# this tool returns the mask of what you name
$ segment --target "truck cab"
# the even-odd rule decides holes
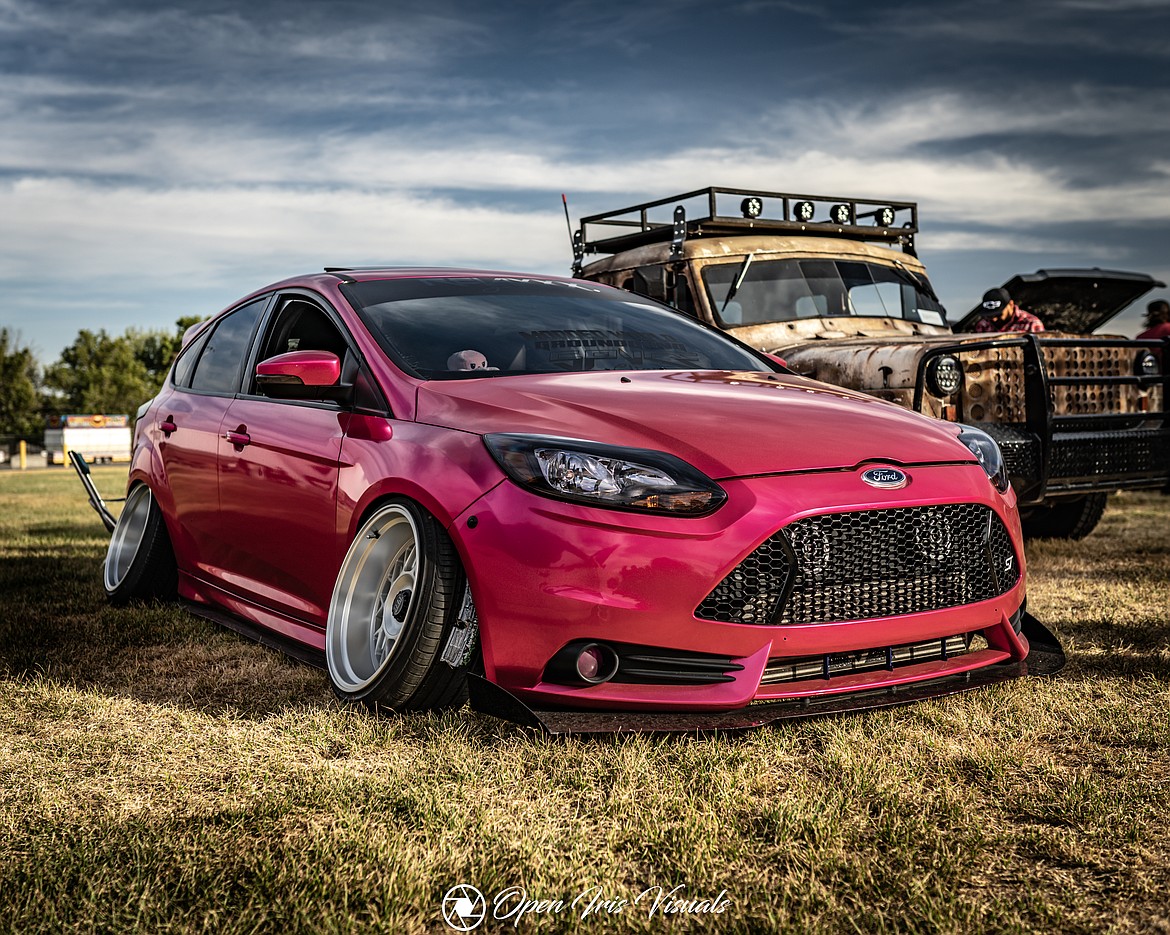
[[[940,419],[977,425],[999,442],[1031,536],[1079,538],[1096,526],[1110,492],[1126,488],[1162,488],[1170,478],[1170,432],[1165,403],[1170,388],[1165,343],[1091,334],[1117,312],[1160,283],[1145,274],[1098,270],[1056,270],[1016,277],[1004,285],[1019,304],[1040,317],[1048,329],[1042,333],[970,333],[978,318],[975,309],[952,327],[916,251],[917,204],[710,187],[581,219],[574,241],[576,275],[656,298],[765,352],[783,358],[792,369],[816,379],[856,389]],[[584,265],[590,253],[603,257]]]

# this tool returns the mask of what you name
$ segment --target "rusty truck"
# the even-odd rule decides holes
[[[935,417],[979,426],[998,441],[1020,502],[1026,532],[1033,537],[1081,538],[1097,525],[1111,491],[1165,487],[1170,480],[1169,349],[1165,343],[1092,333],[1119,311],[1161,283],[1146,274],[1094,269],[1052,270],[1018,276],[1004,285],[1015,300],[1044,321],[1044,333],[970,333],[978,317],[974,310],[952,325],[916,253],[918,204],[711,187],[582,218],[574,234],[574,275],[650,296],[783,360],[798,373],[861,391]]]

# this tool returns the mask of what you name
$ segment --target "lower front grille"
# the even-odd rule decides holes
[[[696,617],[722,622],[771,625],[799,625],[895,616],[946,608],[988,600],[1013,588],[1020,578],[1020,565],[1003,522],[990,508],[977,504],[949,504],[826,514],[800,519],[771,536],[726,576],[696,609]]]
[[[970,652],[971,635],[958,634],[949,637],[912,644],[874,648],[852,652],[793,658],[782,658],[769,660],[761,680],[762,686],[817,679],[829,679],[855,673],[885,669],[889,670],[925,662],[946,660]],[[980,637],[981,645],[986,642]]]
[[[1107,477],[1123,475],[1144,474],[1157,478],[1164,477],[1170,472],[1170,433],[1163,428],[1120,431],[1080,432],[1054,435],[1049,479]]]
[[[678,651],[654,647],[633,646],[620,644],[610,644],[619,658],[618,671],[611,681],[622,683],[653,684],[690,684],[695,685],[731,682],[735,680],[735,674],[743,670],[743,665],[726,656]]]

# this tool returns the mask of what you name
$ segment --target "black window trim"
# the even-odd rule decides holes
[[[259,362],[259,355],[263,338],[267,336],[269,327],[288,299],[295,297],[308,301],[320,309],[337,329],[349,350],[357,359],[360,369],[372,374],[364,355],[343,319],[330,302],[321,294],[305,288],[290,288],[273,292],[271,301],[262,315],[259,326],[253,334],[243,373],[250,376]],[[371,377],[370,383],[382,406],[374,409],[354,405],[344,406],[333,400],[319,400],[280,399],[259,393],[244,393],[244,380],[238,380],[235,398],[334,411],[347,411],[394,418],[383,391]]]
[[[189,391],[189,382],[194,373],[195,367],[202,352],[203,347],[216,327],[215,323],[208,323],[208,326],[204,328],[177,354],[168,374],[168,381],[171,386],[177,389]],[[184,383],[179,383],[176,378],[177,373],[180,362],[191,356],[196,357]]]
[[[209,339],[227,318],[246,307],[264,301],[266,305],[260,311],[248,342],[249,350],[255,343],[257,330],[266,317],[271,305],[273,293],[252,298],[239,304],[223,314],[218,316],[211,322],[206,334],[198,337],[195,341],[202,345],[199,351],[199,357],[201,358]],[[238,367],[230,393],[214,390],[197,389],[189,385],[198,369],[200,361],[196,360],[187,386],[174,385],[176,389],[194,395],[228,398],[237,398],[239,393],[243,368]]]

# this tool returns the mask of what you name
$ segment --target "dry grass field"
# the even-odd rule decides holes
[[[98,577],[106,536],[72,475],[60,470],[0,475],[0,932],[446,932],[439,905],[451,885],[469,882],[490,895],[520,885],[532,899],[565,900],[564,910],[486,924],[477,931],[980,932],[1170,932],[1170,497],[1118,495],[1097,532],[1080,543],[1037,543],[1030,548],[1030,610],[1063,639],[1071,664],[1056,680],[1032,679],[917,706],[730,735],[546,740],[472,712],[381,719],[338,707],[320,673],[166,605],[115,610],[105,605]],[[722,913],[666,914],[640,892],[678,886],[688,899],[721,898]],[[590,889],[615,902],[585,915],[573,897]],[[103,490],[119,490],[125,472],[95,471]]]

